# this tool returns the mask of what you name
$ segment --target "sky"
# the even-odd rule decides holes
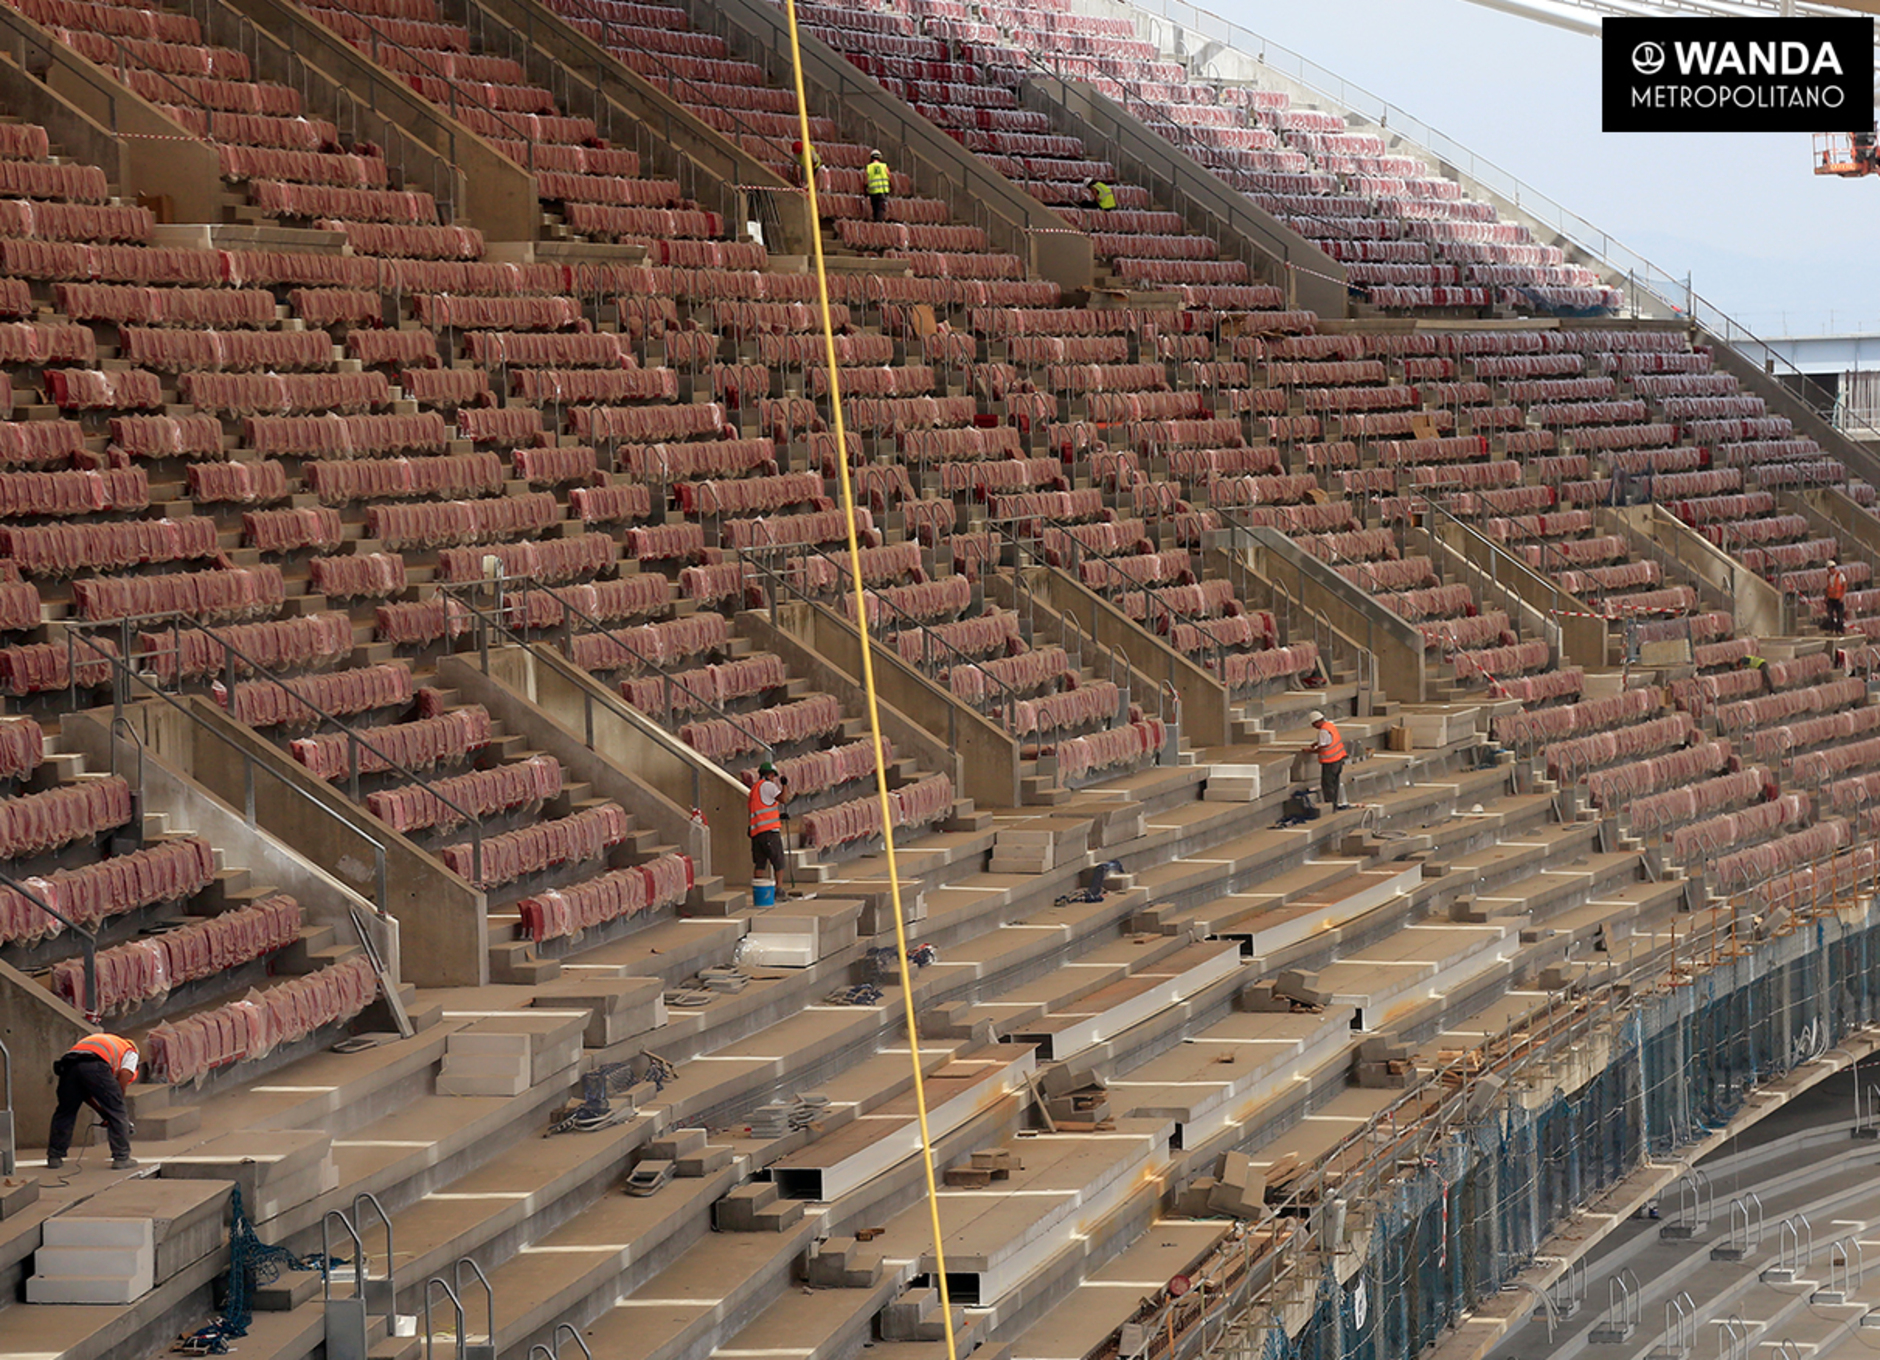
[[[1880,331],[1880,176],[1848,180],[1811,174],[1812,142],[1807,134],[1607,134],[1600,130],[1598,40],[1458,0],[1203,0],[1205,7],[1344,76],[1427,123],[1564,205],[1676,278],[1691,273],[1694,291],[1760,336]]]

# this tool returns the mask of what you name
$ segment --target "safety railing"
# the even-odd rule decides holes
[[[1376,694],[1380,688],[1375,621],[1367,618],[1367,639],[1362,643],[1339,631],[1327,614],[1304,600],[1303,581],[1296,578],[1295,583],[1301,587],[1298,598],[1278,578],[1265,583],[1282,594],[1288,615],[1295,608],[1310,620],[1315,644],[1324,658],[1349,650],[1360,696]],[[1219,517],[1223,526],[1249,543],[1256,541],[1255,526],[1240,518],[1232,509],[1210,506],[1210,511]],[[1329,558],[1312,553],[1306,554],[1335,572],[1340,564],[1359,568],[1366,564],[1333,549]],[[1230,570],[1237,568],[1242,574],[1238,596],[1244,600],[1249,597],[1250,568],[1230,553]],[[1281,638],[1288,643],[1292,641],[1289,621],[1281,631]]]
[[[440,590],[469,614],[477,629],[473,645],[480,658],[480,669],[489,674],[489,639],[493,632],[537,654],[543,645],[509,622],[506,599],[515,598],[520,606],[516,611],[524,621],[530,617],[528,601],[533,591],[551,596],[563,614],[560,658],[572,669],[581,670],[574,658],[575,621],[587,624],[589,634],[600,635],[635,660],[642,670],[660,679],[667,698],[661,712],[670,717],[676,709],[671,697],[675,690],[686,696],[687,704],[729,725],[769,759],[774,758],[774,746],[717,704],[625,640],[616,629],[586,613],[552,588],[530,577],[502,576],[487,584],[493,589],[492,608],[486,609],[469,595],[482,587],[479,583],[440,584]],[[609,703],[622,716],[632,707],[608,695]],[[588,745],[592,745],[592,717],[589,713]]]
[[[715,116],[729,120],[737,128],[733,137],[741,151],[755,157],[752,144],[767,146],[778,161],[796,161],[790,140],[762,132],[738,110],[719,102],[717,97],[674,68],[660,52],[616,39],[614,30],[627,27],[583,0],[556,0],[548,8],[573,25],[596,25],[601,32],[595,43],[674,99],[712,108]],[[744,192],[765,231],[764,239],[776,250],[783,224],[773,196],[787,191],[773,185],[744,184],[736,186]],[[534,42],[535,13],[532,5],[524,22],[526,41]],[[597,99],[606,81],[598,70],[594,87]],[[689,167],[690,157],[679,155],[678,166]],[[666,141],[676,152],[678,144],[669,132]],[[624,54],[631,52],[635,61],[626,64]],[[656,74],[649,74],[646,65],[656,68]],[[687,197],[699,197],[697,187]],[[683,88],[690,100],[676,93]]]
[[[387,80],[376,65],[356,56],[351,46],[297,9],[271,17],[267,28],[225,0],[181,0],[181,8],[197,20],[205,34],[247,56],[253,72],[296,89],[304,110],[316,106],[315,92],[332,101],[333,123],[342,130],[344,143],[374,140],[397,171],[397,183],[404,189],[428,192],[439,207],[441,222],[452,222],[464,200],[463,172],[456,125],[443,119],[418,117],[440,145],[428,145],[406,130],[413,113],[408,103],[395,116],[379,106],[381,95],[410,92]],[[330,74],[313,65],[298,47],[302,38],[331,52],[344,52],[345,75]]]
[[[81,924],[50,904],[39,891],[1,871],[0,886],[18,895],[72,932],[78,938],[82,957],[83,986],[82,1011],[88,1023],[97,1024],[101,1017],[98,1001],[96,963],[96,933],[94,929]],[[10,1056],[7,1071],[7,1107],[12,1109]]]
[[[411,781],[471,827],[474,878],[481,881],[482,819],[437,790],[433,780],[397,760],[354,725],[294,691],[290,681],[239,647],[218,630],[179,612],[131,616],[91,626],[77,621],[68,624],[68,663],[72,662],[76,638],[88,627],[121,629],[122,656],[148,661],[167,656],[173,658],[179,687],[184,675],[181,635],[186,631],[205,635],[223,654],[223,681],[231,697],[244,671],[261,682],[279,685],[291,702],[311,715],[318,726],[335,728],[347,740],[349,797],[356,804],[361,804],[361,753],[371,755],[383,763],[384,772]],[[167,629],[171,638],[170,651],[132,651],[132,632],[145,624]],[[122,694],[114,691],[114,720],[122,715]]]
[[[62,55],[62,45],[53,40],[37,24],[9,5],[0,5],[0,43],[20,70],[44,75],[54,58]],[[93,75],[84,63],[66,62],[61,69],[83,81],[105,104],[107,129],[114,135],[123,135],[121,87]]]
[[[199,731],[209,734],[236,756],[243,770],[243,814],[246,827],[258,829],[257,810],[260,775],[266,775],[295,801],[337,824],[350,836],[364,842],[374,859],[374,909],[382,917],[389,915],[385,844],[304,788],[259,762],[253,753],[203,718],[190,703],[171,693],[133,664],[144,656],[131,653],[127,642],[117,654],[97,644],[75,623],[66,624],[68,674],[72,679],[67,702],[74,712],[79,706],[77,679],[80,652],[111,667],[113,712],[111,724],[114,766],[116,733],[128,721],[124,712],[131,700],[133,686],[183,715]],[[173,614],[157,618],[213,634],[213,629]],[[131,620],[116,621],[128,629]],[[143,790],[136,790],[140,805]]]
[[[390,37],[373,19],[353,10],[347,10],[352,20],[366,31],[365,54],[376,65],[382,67],[381,53],[395,52],[419,69],[416,73],[446,84],[449,98],[441,105],[452,120],[458,120],[460,109],[473,109],[495,121],[511,138],[524,144],[524,168],[534,174],[536,136],[522,123],[470,92],[465,82],[439,67],[427,53]],[[354,40],[321,25],[319,38],[323,43],[342,45],[359,50]]]
[[[1432,496],[1421,497],[1423,509],[1433,525],[1444,525],[1488,558],[1486,569],[1479,562],[1470,564],[1486,578],[1490,587],[1509,608],[1510,618],[1518,624],[1524,610],[1538,609],[1511,583],[1522,580],[1533,580],[1551,593],[1550,617],[1543,622],[1543,635],[1558,658],[1562,647],[1560,619],[1569,614],[1581,612],[1578,601],[1562,589],[1557,580],[1540,572],[1442,505]]]
[[[742,549],[741,560],[751,563],[769,588],[768,597],[773,624],[777,619],[780,589],[803,603],[820,608],[823,604],[791,581],[768,559],[776,552],[797,552],[805,549],[847,572],[849,565],[809,545],[765,545],[760,549]],[[905,629],[917,630],[922,638],[923,664],[916,668],[956,699],[950,680],[928,670],[925,663],[935,647],[954,660],[953,664],[978,667],[980,663],[934,632],[931,626],[877,592],[869,596],[884,612],[892,613]],[[1013,730],[1019,696],[1013,688],[981,668],[981,674],[991,688],[993,709],[1002,712],[1001,722],[1008,732]],[[852,622],[866,645],[880,626],[872,623],[866,616]]]
[[[1148,146],[1131,153],[1114,136],[1073,107],[1065,93],[1073,81],[1105,99],[1081,74],[1066,71],[1066,54],[1024,50],[1031,78],[1025,87],[1032,96],[1057,114],[1060,125],[1069,119],[1082,126],[1087,153],[1153,180],[1158,200],[1185,216],[1188,208],[1218,219],[1229,233],[1228,256],[1242,261],[1254,275],[1271,275],[1273,263],[1291,269],[1305,263],[1308,250],[1314,271],[1328,262],[1322,252],[1295,233],[1275,229],[1276,223],[1269,215],[1256,213],[1244,195],[1229,188],[1203,166],[1200,175],[1179,160],[1148,158]],[[1137,84],[1109,75],[1135,102],[1123,101],[1122,110],[1139,119],[1153,104]],[[1344,279],[1327,275],[1342,287]]]
[[[981,228],[999,250],[1029,259],[1033,235],[1053,233],[1081,236],[1054,213],[965,152],[944,133],[852,64],[844,54],[805,32],[801,42],[811,115],[831,118],[844,134],[874,145],[895,147],[901,165],[924,195],[947,201],[956,220]],[[761,0],[685,0],[694,28],[724,39],[739,58],[760,66],[769,85],[787,87],[793,82],[788,25],[780,6]]]

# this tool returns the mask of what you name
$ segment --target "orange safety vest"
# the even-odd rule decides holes
[[[1844,571],[1837,567],[1829,572],[1826,587],[1826,598],[1830,600],[1840,600],[1845,597],[1847,590],[1847,581]]]
[[[129,1040],[105,1032],[85,1037],[73,1045],[69,1052],[75,1054],[87,1054],[104,1060],[114,1073],[122,1070],[128,1057],[137,1052],[136,1046]]]
[[[748,798],[750,835],[753,839],[770,831],[782,831],[781,806],[777,803],[765,803],[761,791],[764,780],[760,777],[757,783],[752,786]]]
[[[1319,750],[1319,757],[1321,764],[1331,764],[1344,760],[1347,752],[1338,729],[1335,724],[1328,720],[1322,725],[1322,730],[1330,734],[1331,740],[1329,744],[1321,746]]]

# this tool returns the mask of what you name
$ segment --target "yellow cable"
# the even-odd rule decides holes
[[[895,929],[899,973],[911,1061],[925,1184],[930,1213],[934,1258],[948,1360],[959,1360],[946,1269],[942,1226],[905,925],[899,881],[891,803],[883,754],[880,716],[856,522],[853,489],[848,463],[840,380],[821,234],[814,152],[804,80],[795,0],[785,0],[797,112],[803,150],[799,164],[807,193],[811,255],[817,282],[838,471],[861,652],[868,722],[874,748],[876,780]]]

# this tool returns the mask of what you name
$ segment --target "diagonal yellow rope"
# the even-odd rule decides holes
[[[799,167],[807,193],[811,257],[816,277],[840,488],[861,653],[868,722],[875,755],[875,769],[894,922],[899,974],[909,1047],[926,1193],[930,1213],[934,1260],[948,1360],[959,1360],[945,1261],[942,1226],[898,868],[891,802],[882,747],[882,731],[856,521],[853,486],[847,456],[845,422],[820,223],[815,151],[810,126],[795,0],[785,0],[798,121],[802,146]]]

